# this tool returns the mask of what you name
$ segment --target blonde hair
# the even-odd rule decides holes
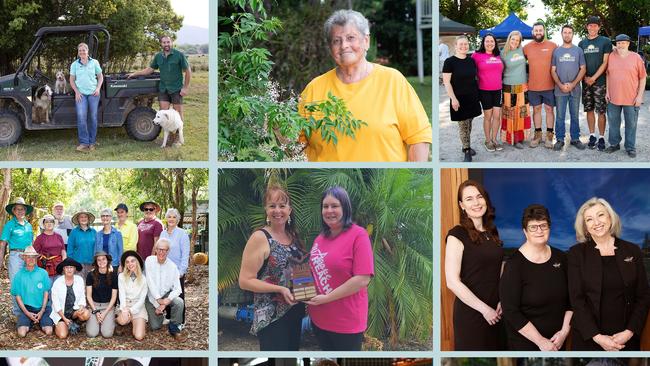
[[[610,216],[611,225],[609,231],[612,236],[619,237],[621,232],[621,227],[620,218],[610,205],[604,198],[592,197],[583,204],[579,209],[576,215],[574,226],[576,233],[576,238],[578,242],[585,242],[590,239],[590,235],[587,230],[584,215],[585,211],[597,205],[602,205]]]
[[[128,279],[131,275],[131,273],[135,274],[136,278],[135,282],[139,284],[144,280],[143,276],[142,269],[138,260],[135,256],[129,255],[125,260],[125,264],[123,270],[123,271],[120,275],[124,276],[124,279]],[[129,257],[133,257],[136,263],[135,270],[131,272],[126,265],[126,261]],[[108,265],[111,266],[110,262]]]
[[[88,45],[84,42],[82,42],[78,44],[77,49],[79,50],[81,48],[85,48],[88,52],[89,48]]]
[[[522,47],[523,37],[520,31],[515,30],[511,32],[510,32],[508,36],[502,52],[504,56],[513,49],[510,48],[510,42],[513,36],[518,36],[519,38],[519,44],[517,48],[521,48]]]

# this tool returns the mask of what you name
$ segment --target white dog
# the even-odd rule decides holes
[[[58,94],[66,94],[67,92],[67,82],[63,71],[60,70],[56,72],[55,93]]]
[[[32,123],[49,123],[50,119],[49,120],[50,109],[52,94],[52,90],[49,85],[44,85],[37,90],[35,97],[33,101],[32,112]]]
[[[172,146],[178,147],[184,143],[183,130],[183,121],[182,121],[179,113],[171,108],[167,110],[159,110],[153,120],[154,124],[161,126],[164,132],[161,148],[166,147],[167,141],[170,133],[176,133],[178,130],[178,137],[177,141]]]

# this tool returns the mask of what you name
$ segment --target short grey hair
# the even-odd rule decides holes
[[[331,43],[331,31],[334,26],[344,26],[349,23],[353,24],[362,35],[366,36],[370,35],[370,29],[368,19],[364,17],[361,13],[353,10],[345,9],[335,11],[324,23],[324,34],[327,40],[328,44]]]
[[[166,212],[165,214],[165,218],[166,218],[170,215],[174,215],[176,218],[180,220],[181,217],[179,212],[177,209],[173,208],[169,208]]]

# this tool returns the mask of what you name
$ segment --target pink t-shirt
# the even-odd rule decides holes
[[[607,68],[607,91],[611,99],[611,103],[620,106],[632,106],[636,98],[641,78],[646,78],[646,72],[643,61],[639,55],[633,52],[628,52],[628,55],[624,58],[619,55],[617,51],[612,51],[609,56]]]
[[[65,250],[65,245],[63,239],[61,235],[57,233],[53,233],[52,235],[48,235],[44,233],[37,236],[33,244],[34,249],[40,254],[48,257],[53,256],[62,255],[62,250]]]
[[[341,233],[336,238],[329,238],[319,235],[315,240],[310,253],[310,263],[318,294],[328,294],[355,275],[374,275],[373,253],[369,237],[366,231],[354,223],[349,229]],[[367,289],[363,288],[355,294],[319,306],[309,306],[309,315],[316,326],[327,331],[346,334],[359,333],[365,331],[367,327],[368,307],[368,298]]]
[[[488,91],[501,90],[502,88],[502,75],[504,66],[500,57],[485,53],[474,52],[471,56],[474,60],[477,67],[478,85],[479,89]]]

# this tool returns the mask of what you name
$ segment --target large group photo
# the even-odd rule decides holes
[[[220,351],[432,351],[433,333],[432,182],[433,178],[431,169],[221,169],[218,175],[218,345]]]
[[[446,351],[645,351],[650,349],[650,288],[648,278],[650,266],[650,234],[646,224],[650,215],[647,192],[650,173],[648,169],[588,169],[557,169],[456,169],[441,170],[441,233],[440,237],[441,271],[441,350]]]
[[[204,8],[204,18],[197,18],[180,0],[122,2],[93,0],[82,6],[72,2],[55,3],[41,0],[18,5],[11,3],[0,5],[0,11],[7,15],[0,20],[3,36],[0,43],[0,160],[208,160],[208,0],[198,1],[195,6]]]
[[[359,1],[338,0],[318,1],[279,1],[229,0],[219,2],[218,45],[218,144],[220,161],[280,161],[425,162],[431,160],[432,125],[432,29],[433,3],[427,0]]]
[[[439,98],[440,161],[485,162],[623,162],[650,161],[650,136],[646,127],[650,119],[650,95],[646,93],[650,50],[650,7],[630,7],[618,2],[580,2],[576,4],[550,0],[530,0],[522,2],[493,1],[500,11],[492,12],[487,8],[469,9],[471,1],[462,1],[456,7],[446,1],[441,2],[438,53],[438,62],[440,75]]]
[[[207,299],[208,287],[208,173],[206,169],[49,169],[37,168],[13,169],[3,168],[0,173],[3,182],[0,199],[3,210],[0,215],[0,344],[3,349],[204,349],[208,348],[209,329],[205,325],[209,320]]]

